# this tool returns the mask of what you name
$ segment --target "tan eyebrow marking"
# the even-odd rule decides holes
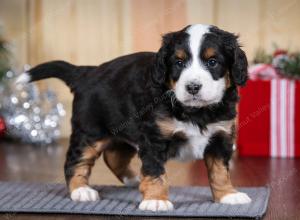
[[[216,52],[214,48],[207,48],[206,50],[205,48],[204,54],[204,58],[207,59],[208,59],[215,56],[216,54]]]
[[[177,49],[179,50],[176,50],[175,54],[177,58],[182,59],[183,60],[187,58],[187,56],[186,52],[182,49]]]

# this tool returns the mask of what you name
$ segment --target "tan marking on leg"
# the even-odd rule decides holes
[[[170,118],[167,118],[163,119],[158,119],[156,122],[160,130],[161,134],[165,137],[171,137],[173,134],[176,128],[175,125],[174,121]]]
[[[74,176],[70,179],[69,188],[70,192],[71,192],[76,189],[80,187],[87,186],[88,184],[88,178],[90,174],[91,167],[87,165],[83,165],[75,169],[74,172]]]
[[[211,156],[207,155],[206,157],[205,155],[205,163],[208,171],[208,175],[210,186],[212,191],[213,197],[216,202],[219,202],[222,197],[228,194],[237,192],[232,185],[230,177],[228,168],[225,166],[222,160],[215,158]]]
[[[92,145],[93,146],[88,146],[83,150],[82,157],[79,162],[74,168],[74,174],[69,183],[69,188],[70,192],[80,187],[86,186],[88,185],[88,181],[91,171],[92,167],[93,167],[96,160],[100,156],[102,151],[104,150],[108,142],[107,140],[102,140],[104,141],[99,141]]]
[[[85,150],[83,152],[82,159],[85,160],[96,159],[100,156],[102,152],[105,148],[107,143],[107,141],[100,141],[98,142],[94,142],[96,143],[91,146],[87,146]]]
[[[143,177],[139,187],[139,189],[143,196],[143,200],[168,200],[169,188],[168,181],[167,183],[167,178],[166,174],[164,174],[156,178],[149,176],[145,176]]]
[[[129,179],[136,177],[137,175],[132,169],[130,166],[130,163],[132,159],[135,155],[136,154],[136,150],[132,148],[132,149],[127,147],[130,147],[125,145],[123,146],[114,146],[111,148],[106,149],[103,154],[103,157],[106,164],[109,168],[116,176],[121,182],[123,182],[125,177]]]

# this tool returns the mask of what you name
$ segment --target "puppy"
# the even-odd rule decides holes
[[[120,57],[97,66],[76,66],[63,61],[55,61],[44,63],[33,68],[19,77],[17,82],[31,82],[52,77],[60,78],[69,86],[74,95],[72,119],[72,132],[65,164],[65,179],[73,201],[95,201],[99,199],[98,192],[89,186],[89,177],[95,161],[102,154],[107,165],[120,181],[127,185],[138,185],[143,198],[139,206],[140,210],[163,211],[173,210],[173,206],[168,196],[168,182],[164,166],[168,159],[189,160],[204,159],[208,172],[209,181],[214,201],[229,204],[241,204],[248,203],[252,200],[244,193],[238,192],[232,185],[229,173],[228,164],[231,157],[235,131],[236,104],[238,101],[237,86],[243,86],[247,79],[247,60],[237,41],[237,36],[213,26],[197,24],[188,26],[181,30],[163,35],[162,45],[158,52],[142,52]],[[141,172],[141,182],[130,166],[130,161],[137,153],[142,163]]]

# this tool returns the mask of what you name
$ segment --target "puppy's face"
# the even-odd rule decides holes
[[[177,100],[187,106],[201,107],[215,103],[220,102],[224,94],[225,89],[231,84],[243,85],[247,78],[247,60],[245,54],[239,47],[236,36],[228,32],[223,31],[213,26],[199,25],[192,25],[178,32],[170,33],[164,36],[163,40],[163,44],[158,54],[158,62],[160,62],[160,67],[164,68],[166,82],[170,89],[174,91]]]

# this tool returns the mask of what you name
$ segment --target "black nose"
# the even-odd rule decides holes
[[[195,83],[191,83],[187,85],[186,84],[186,89],[188,92],[189,93],[193,95],[194,95],[198,93],[202,86],[203,85]]]

